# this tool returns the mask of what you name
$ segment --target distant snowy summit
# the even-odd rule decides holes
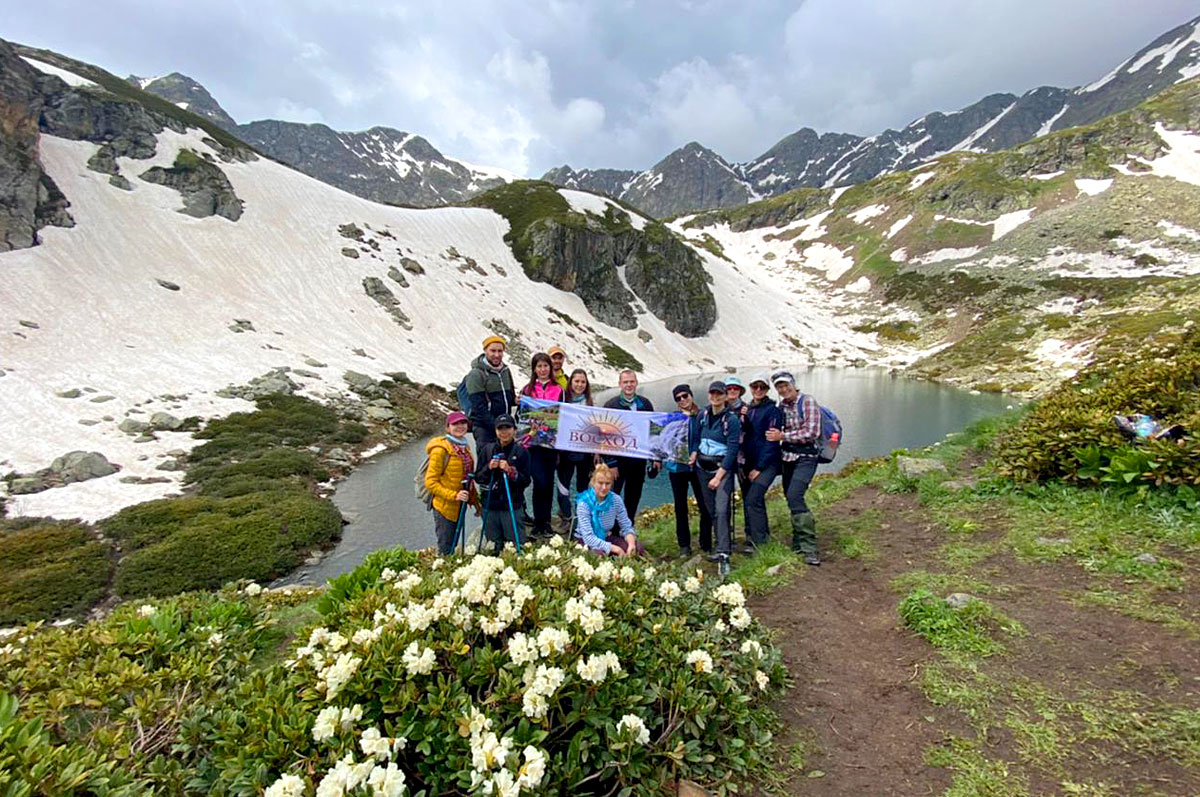
[[[1132,107],[1176,83],[1200,75],[1200,16],[1164,34],[1092,84],[1072,89],[1043,86],[1020,95],[993,94],[952,113],[931,112],[897,131],[889,129],[868,138],[846,133],[819,133],[807,127],[788,135],[756,159],[734,164],[696,142],[687,144],[647,170],[574,169],[566,165],[548,171],[543,178],[560,186],[598,192],[627,202],[661,219],[698,210],[732,207],[804,187],[835,187],[859,184],[879,175],[911,169],[940,155],[957,151],[996,152],[1061,129],[1087,124]]]
[[[127,79],[142,89],[208,119],[270,157],[322,181],[372,201],[405,206],[428,207],[459,203],[517,177],[502,169],[483,167],[445,156],[421,136],[380,126],[359,132],[336,131],[323,124],[309,124],[267,119],[239,125],[199,82],[178,72],[161,77],[147,78],[131,76]]]

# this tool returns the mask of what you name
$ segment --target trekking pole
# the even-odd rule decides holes
[[[515,513],[511,497],[511,492],[507,477],[504,477],[504,483],[510,516],[512,523],[517,554],[520,555],[522,551],[521,541],[515,517]]]
[[[494,487],[495,471],[492,470],[489,483],[487,500],[483,501],[482,525],[476,553],[478,554],[482,552],[485,536],[486,538],[488,514],[490,509],[490,497],[491,491]]]
[[[456,525],[454,541],[451,547],[451,553],[455,547],[460,547],[460,553],[465,554],[466,544],[466,510],[469,503],[460,501],[460,508],[458,518]],[[468,490],[472,479],[470,475],[461,480],[461,488]]]

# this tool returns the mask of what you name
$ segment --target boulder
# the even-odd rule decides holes
[[[104,394],[106,395],[98,395],[88,400],[92,403],[103,403],[114,400],[115,396]]]
[[[366,414],[368,419],[379,422],[384,422],[393,420],[396,416],[395,412],[391,408],[372,406],[366,408]]]
[[[188,149],[181,149],[171,168],[153,167],[140,175],[142,180],[172,188],[180,192],[184,206],[179,212],[199,218],[217,215],[236,222],[243,212],[243,202],[236,195],[225,173],[217,166]]]
[[[104,455],[98,452],[73,451],[55,459],[50,466],[49,470],[57,475],[66,483],[80,482],[109,475],[117,471],[117,467],[108,461]]]
[[[946,466],[941,461],[933,459],[898,456],[896,460],[897,469],[901,476],[908,479],[916,479],[930,473],[948,473]]]
[[[378,387],[378,381],[367,375],[352,370],[348,370],[343,374],[343,378],[353,392],[360,392]]]
[[[11,480],[9,487],[10,494],[15,495],[31,494],[43,491],[48,488],[44,478],[38,474],[31,474],[29,475],[19,476]]]
[[[156,283],[160,286],[168,290],[179,292],[181,288],[177,283],[162,279],[156,279]]]
[[[55,395],[61,398],[68,399],[72,399],[80,397],[82,394],[78,388],[72,388],[67,390],[57,392]]]
[[[169,413],[160,411],[153,414],[150,420],[150,426],[156,430],[177,431],[183,427],[184,421]]]
[[[413,275],[421,275],[425,273],[423,266],[416,260],[406,257],[401,257],[400,264],[403,269]]]
[[[245,385],[231,385],[216,391],[216,395],[226,398],[240,398],[245,400],[252,401],[267,395],[277,394],[292,395],[300,386],[287,376],[287,368],[277,368],[252,379]]]
[[[406,288],[409,287],[409,283],[402,272],[394,266],[389,268],[387,273],[388,277],[397,283],[402,287]]]
[[[304,361],[305,364],[311,367],[318,368],[322,368],[327,367],[327,364],[315,359],[310,357],[306,357]]]
[[[1153,554],[1147,552],[1140,554],[1134,558],[1134,561],[1139,564],[1146,565],[1154,565],[1158,564],[1160,560]]]
[[[345,247],[341,249],[341,254],[346,257],[354,259],[358,259],[360,255],[357,249],[350,247]]]
[[[963,609],[973,601],[978,599],[971,595],[966,593],[953,593],[945,597],[945,604],[952,609],[957,610]]]
[[[118,426],[119,430],[127,434],[142,434],[151,428],[151,424],[147,422],[138,420],[133,418],[125,418]]]

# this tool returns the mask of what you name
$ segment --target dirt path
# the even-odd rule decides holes
[[[950,783],[949,772],[924,765],[923,750],[940,739],[944,722],[931,723],[925,718],[935,713],[917,684],[920,667],[934,655],[928,645],[899,627],[891,579],[925,557],[943,541],[922,516],[912,496],[886,494],[873,489],[863,489],[837,505],[837,512],[853,515],[868,511],[883,511],[889,520],[873,540],[878,554],[868,562],[844,558],[835,551],[826,551],[822,567],[809,569],[789,585],[753,602],[753,613],[776,632],[795,685],[779,708],[791,732],[783,740],[784,746],[803,740],[808,748],[805,770],[824,772],[823,777],[799,777],[785,787],[787,793],[822,797],[941,794]],[[817,738],[803,739],[803,729]]]

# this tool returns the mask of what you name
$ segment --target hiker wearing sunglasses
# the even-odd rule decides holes
[[[779,406],[784,418],[783,429],[768,429],[765,433],[766,440],[780,443],[784,492],[791,516],[792,534],[792,550],[803,555],[806,563],[815,566],[820,564],[814,517],[805,501],[806,492],[816,472],[821,428],[821,414],[819,405],[812,397],[797,390],[794,377],[789,371],[779,371],[770,376],[781,401]]]
[[[765,495],[780,471],[782,464],[780,443],[768,440],[767,433],[771,429],[779,430],[784,428],[784,414],[768,395],[769,386],[766,375],[755,375],[750,381],[751,398],[743,415],[743,438],[740,452],[741,460],[739,476],[743,477],[743,497],[745,508],[746,531],[750,552],[770,539]]]
[[[676,535],[681,558],[689,558],[693,555],[688,500],[689,487],[695,497],[699,512],[699,542],[701,550],[707,553],[712,553],[712,519],[702,495],[702,489],[697,469],[689,463],[681,463],[669,460],[664,463],[670,483],[674,504]],[[673,389],[672,394],[678,410],[689,416],[689,441],[700,433],[697,419],[701,409],[695,402],[690,385],[681,383]]]

